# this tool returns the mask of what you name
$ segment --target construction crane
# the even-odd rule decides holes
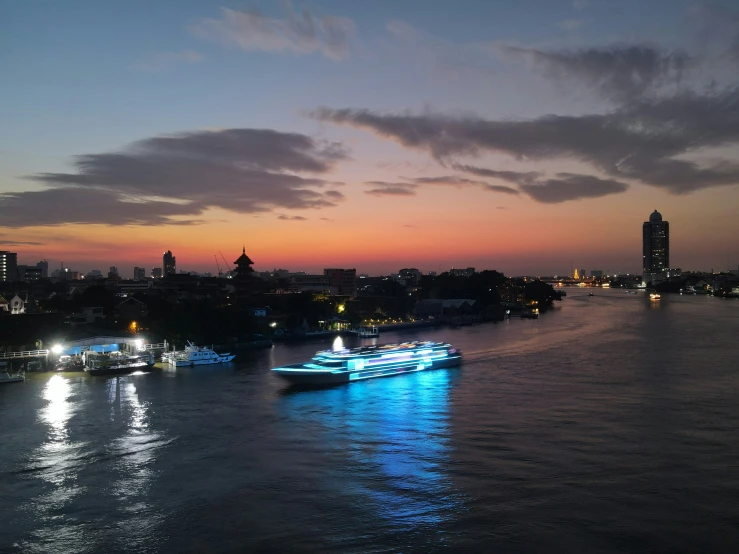
[[[219,249],[219,253],[220,253],[226,267],[227,267],[228,271],[227,276],[231,274],[232,274],[232,269],[230,265],[229,265],[221,251]]]
[[[222,272],[216,255],[214,255],[214,258],[217,266],[218,272],[218,277],[221,278],[222,274]]]

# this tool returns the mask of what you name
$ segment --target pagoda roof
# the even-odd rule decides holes
[[[249,265],[253,265],[254,263],[245,253],[245,247],[243,247],[241,256],[234,262],[235,265],[240,266],[247,264]]]

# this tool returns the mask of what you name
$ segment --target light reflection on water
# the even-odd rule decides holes
[[[338,492],[367,512],[366,518],[382,518],[393,528],[439,524],[463,507],[461,497],[452,490],[450,479],[445,474],[444,467],[450,460],[449,393],[459,369],[449,369],[423,372],[369,381],[335,389],[297,392],[283,397],[279,405],[289,419],[318,430],[333,449],[344,452],[348,459],[345,467],[352,469],[331,477]]]

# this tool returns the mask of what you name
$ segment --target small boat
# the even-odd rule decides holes
[[[84,363],[80,357],[76,356],[62,355],[59,359],[55,365],[54,370],[60,372],[75,372],[84,370]]]
[[[174,351],[163,354],[162,358],[162,362],[177,367],[193,367],[197,365],[209,365],[225,363],[232,361],[236,356],[229,353],[219,354],[207,347],[199,347],[189,341],[184,351]]]
[[[318,386],[344,383],[378,377],[383,377],[432,369],[454,367],[461,363],[462,356],[461,351],[449,344],[430,341],[415,341],[406,343],[322,351],[317,352],[310,362],[271,368],[277,375],[293,384]]]
[[[150,369],[154,363],[153,355],[149,353],[134,355],[126,355],[119,352],[114,352],[103,354],[99,354],[95,352],[87,352],[86,357],[84,371],[91,375],[106,375],[130,373]]]
[[[659,300],[661,297],[659,293],[655,292],[650,292],[649,296],[650,300]]]
[[[520,318],[523,319],[538,319],[539,315],[539,311],[538,308],[528,309],[527,310],[526,308],[521,310],[520,314]]]
[[[370,327],[360,327],[356,335],[360,338],[374,338],[379,337],[379,330],[375,325]]]
[[[0,369],[0,384],[9,383],[22,382],[26,379],[23,373],[11,376],[5,369]]]
[[[588,296],[593,297],[594,295],[594,293],[590,292]]]

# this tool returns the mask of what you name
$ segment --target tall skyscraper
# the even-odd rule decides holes
[[[646,283],[659,281],[663,279],[664,271],[670,268],[669,249],[669,223],[662,220],[662,215],[656,210],[649,216],[649,221],[643,223],[643,281]]]
[[[172,252],[168,250],[163,256],[163,274],[164,276],[176,274],[176,257],[172,255]]]
[[[145,268],[139,267],[134,267],[133,274],[133,279],[139,281],[145,280],[146,278],[146,272]]]
[[[13,253],[8,251],[0,251],[0,282],[5,281],[14,281],[18,280],[17,269],[17,253]]]

